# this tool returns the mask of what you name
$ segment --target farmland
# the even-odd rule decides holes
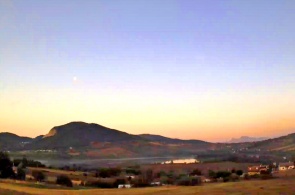
[[[121,194],[119,195],[139,194],[137,195],[150,194],[164,195],[167,194],[182,194],[186,195],[195,194],[293,194],[295,191],[294,181],[295,183],[295,177],[293,177],[273,179],[269,180],[255,180],[235,182],[225,183],[221,183],[205,184],[201,186],[188,187],[176,186],[171,186],[155,187],[145,188],[123,189],[78,189],[80,190],[73,189],[51,189],[41,188],[23,185],[16,184],[12,182],[10,183],[6,183],[0,182],[0,190],[1,194],[34,194],[69,195],[102,194],[114,195]]]
[[[215,163],[201,163],[181,164],[152,164],[142,165],[141,167],[144,169],[151,169],[155,172],[165,171],[166,172],[172,171],[176,173],[179,173],[188,172],[194,169],[199,169],[205,175],[207,174],[209,170],[215,170],[213,171],[224,170],[229,170],[236,169],[236,170],[240,169],[246,172],[248,166],[252,165],[252,163],[245,163],[225,162],[217,162]]]

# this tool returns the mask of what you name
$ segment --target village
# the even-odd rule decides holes
[[[98,188],[133,188],[144,187],[167,186],[190,186],[205,185],[211,183],[232,182],[262,179],[275,179],[288,174],[295,174],[294,162],[286,162],[267,164],[240,163],[226,162],[203,163],[196,160],[190,160],[186,161],[176,160],[169,163],[169,161],[159,164],[147,164],[124,167],[111,167],[92,169],[86,169],[76,165],[60,167],[48,167],[37,161],[32,161],[25,158],[13,161],[13,177],[7,177],[17,183],[21,183],[48,186],[61,186],[79,188],[97,187]]]

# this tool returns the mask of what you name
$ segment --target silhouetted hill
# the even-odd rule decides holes
[[[163,143],[170,144],[191,144],[206,145],[211,143],[207,142],[200,140],[184,140],[172,138],[170,138],[158,135],[146,134],[142,134],[138,136],[140,136],[150,141]]]
[[[164,157],[171,156],[178,157],[197,156],[212,160],[216,160],[225,159],[230,156],[233,159],[252,160],[260,155],[262,159],[273,159],[282,155],[294,153],[295,149],[295,134],[293,134],[263,141],[239,143],[212,143],[199,140],[187,140],[175,139],[157,135],[148,134],[134,135],[92,123],[78,122],[73,122],[63,125],[54,127],[45,135],[40,135],[35,138],[21,137],[11,133],[0,133],[0,150],[13,150],[15,151],[26,150],[26,155],[31,155],[31,157],[37,159],[41,156],[47,159],[56,158],[56,159],[71,158],[87,159],[98,158],[122,158],[145,157]],[[275,153],[274,151],[280,151]]]
[[[295,133],[293,133],[288,135],[276,138],[266,140],[253,143],[249,148],[252,149],[254,148],[257,149],[271,151],[295,151]]]
[[[239,138],[233,138],[228,142],[231,143],[237,143],[250,142],[254,142],[261,141],[269,139],[270,138],[264,137],[252,137],[246,136],[242,136]]]
[[[11,150],[22,149],[24,145],[28,144],[27,143],[32,141],[32,138],[26,137],[21,137],[15,134],[7,132],[2,132],[4,133],[0,133],[0,146],[1,150]]]
[[[53,149],[75,147],[75,148],[89,146],[93,142],[109,142],[114,143],[112,142],[133,141],[140,141],[144,140],[141,137],[113,129],[108,128],[97,124],[91,123],[90,124],[82,122],[72,122],[67,124],[55,127],[50,130],[48,134],[44,135],[41,140],[41,138],[35,139],[30,146],[30,148],[39,149]]]

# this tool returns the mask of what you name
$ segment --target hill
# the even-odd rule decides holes
[[[139,136],[153,142],[157,142],[167,144],[186,144],[203,145],[207,145],[211,143],[200,140],[184,140],[172,138],[168,138],[163,136],[150,134],[140,134]]]
[[[32,138],[26,137],[21,137],[15,134],[7,132],[2,132],[4,133],[0,133],[0,148],[3,150],[13,150],[22,149],[25,145],[33,140]]]
[[[266,140],[258,142],[253,143],[249,148],[252,149],[254,148],[262,150],[273,151],[284,151],[286,152],[291,151],[295,151],[295,133],[293,133],[288,135],[276,138]]]
[[[91,123],[90,124],[83,122],[72,122],[67,124],[59,126],[54,127],[50,130],[48,134],[44,135],[42,138],[39,136],[33,140],[29,147],[35,149],[59,149],[73,147],[77,148],[82,147],[90,146],[92,142],[108,142],[113,143],[133,141],[143,141],[144,139],[138,136],[129,134],[124,132],[113,129],[108,128],[97,124]]]
[[[269,139],[270,138],[264,137],[252,137],[246,136],[242,136],[239,138],[233,138],[228,142],[231,143],[239,143],[248,142],[252,142],[261,141]]]
[[[34,138],[22,137],[9,133],[0,133],[0,144],[1,150],[10,150],[16,152],[18,156],[31,156],[32,159],[78,159],[91,159],[95,158],[99,159],[122,158],[136,158],[173,157],[178,158],[197,157],[202,160],[216,161],[221,160],[233,160],[239,162],[250,162],[266,160],[280,161],[282,156],[287,156],[289,159],[295,152],[295,134],[284,136],[278,138],[261,141],[240,143],[212,143],[199,140],[184,140],[149,134],[134,135],[92,123],[78,122],[69,122],[71,123],[53,127],[45,136],[41,135]]]

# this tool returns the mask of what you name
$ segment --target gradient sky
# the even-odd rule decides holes
[[[295,132],[295,0],[249,0],[245,1],[227,0],[121,0],[50,0],[46,1],[32,0],[0,0],[0,131],[34,137],[41,134],[45,134],[54,126],[76,121],[92,122],[134,134],[147,133],[187,139],[199,139],[211,141],[222,141],[243,135],[254,136],[276,136]]]

